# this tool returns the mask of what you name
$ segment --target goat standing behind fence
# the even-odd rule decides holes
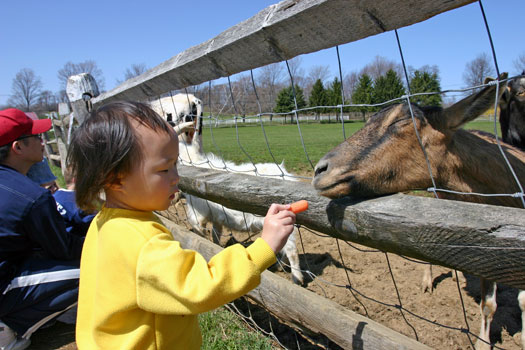
[[[492,135],[486,133],[462,130],[462,126],[475,118],[494,104],[496,85],[492,85],[475,94],[468,97],[447,108],[421,108],[414,105],[401,104],[390,106],[373,116],[363,128],[324,156],[315,167],[314,187],[323,195],[332,198],[348,195],[365,197],[433,187],[432,177],[437,187],[460,192],[491,194],[503,193],[513,194],[521,190],[509,170]],[[477,349],[488,348],[490,324],[497,307],[496,300],[496,284],[482,280],[481,303],[482,322],[479,336],[482,341],[477,342]],[[440,198],[516,207],[523,207],[523,198],[516,198],[510,195],[490,196],[465,195],[449,192],[437,192]],[[514,147],[503,144],[503,148],[521,183],[525,183],[525,153]],[[518,299],[523,316],[525,312],[525,292],[520,292]],[[418,134],[425,150],[424,154],[418,142]],[[427,156],[432,178],[428,175]],[[522,343],[525,343],[525,337],[522,329]]]

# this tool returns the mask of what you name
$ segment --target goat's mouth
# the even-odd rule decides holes
[[[316,174],[312,182],[312,184],[319,194],[326,197],[334,199],[349,195],[354,194],[353,188],[358,187],[355,178],[352,174],[334,181],[327,181],[326,174]]]
[[[194,137],[195,131],[187,131],[184,133],[185,137],[187,143],[191,143]]]
[[[326,174],[316,174],[312,182],[312,184],[320,195],[333,199],[340,198],[346,196],[351,196],[363,198],[367,198],[382,195],[372,189],[363,182],[359,180],[359,177],[353,174],[348,174],[348,173],[332,180],[327,178]]]

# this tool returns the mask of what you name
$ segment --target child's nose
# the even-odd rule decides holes
[[[172,175],[172,181],[171,181],[173,185],[177,185],[180,179],[179,174],[178,176],[178,172],[176,168],[175,167]]]

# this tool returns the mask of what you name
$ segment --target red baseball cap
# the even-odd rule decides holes
[[[6,145],[24,135],[36,135],[48,131],[51,127],[51,119],[45,119],[33,120],[27,116],[24,112],[14,108],[10,108],[0,111],[0,146]]]

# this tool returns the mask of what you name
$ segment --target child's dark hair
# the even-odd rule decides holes
[[[76,202],[81,209],[92,210],[94,205],[105,185],[115,183],[119,176],[124,176],[130,172],[134,162],[142,160],[141,146],[136,135],[132,120],[156,131],[173,132],[169,124],[165,121],[147,105],[142,103],[125,101],[118,101],[109,103],[100,107],[91,114],[73,134],[69,149],[67,162],[76,181]]]

